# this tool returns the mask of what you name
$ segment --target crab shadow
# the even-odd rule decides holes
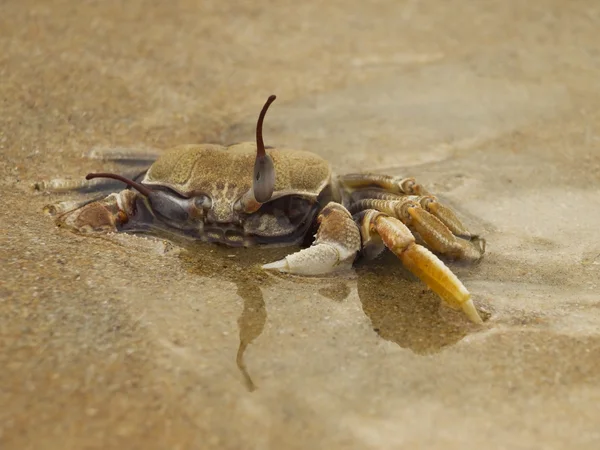
[[[239,345],[236,357],[236,364],[243,377],[246,388],[251,392],[257,389],[249,373],[244,359],[244,355],[249,345],[262,334],[267,318],[267,313],[263,296],[259,287],[255,285],[248,286],[243,284],[237,284],[237,293],[243,300],[243,310],[237,321],[239,332]]]
[[[394,255],[387,253],[373,261],[360,261],[356,264],[357,278],[357,292],[365,315],[370,319],[373,329],[381,338],[394,343],[403,348],[409,349],[418,355],[424,355],[436,353],[460,341],[473,330],[474,326],[459,312],[442,305],[438,296],[405,269],[402,266]]]

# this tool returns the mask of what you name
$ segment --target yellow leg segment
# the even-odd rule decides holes
[[[461,309],[473,323],[482,323],[482,320],[474,306],[469,293],[462,283],[450,270],[445,264],[426,248],[415,243],[414,237],[408,228],[399,220],[374,210],[370,210],[365,213],[364,219],[368,224],[368,232],[378,234],[389,249],[400,258],[405,267],[425,283],[445,302],[452,308]],[[365,232],[367,227],[362,226],[360,231]]]

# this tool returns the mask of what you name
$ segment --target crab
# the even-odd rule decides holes
[[[131,179],[112,173],[89,173],[86,180],[101,178],[126,183],[126,189],[92,201],[69,203],[69,208],[56,208],[58,224],[84,233],[138,232],[156,228],[195,239],[232,246],[280,245],[297,245],[313,238],[310,245],[277,261],[263,265],[262,269],[301,275],[321,275],[349,268],[360,254],[372,259],[387,248],[399,258],[405,267],[428,286],[451,308],[462,310],[472,322],[481,323],[481,318],[466,287],[435,254],[451,260],[478,261],[485,253],[485,240],[469,231],[450,208],[443,204],[412,177],[397,177],[371,173],[334,175],[329,163],[317,154],[306,151],[265,147],[262,132],[263,123],[267,110],[276,97],[272,94],[263,106],[256,125],[256,141],[225,146],[208,144],[178,146],[162,154],[146,171]]]

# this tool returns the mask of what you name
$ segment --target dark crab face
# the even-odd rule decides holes
[[[152,213],[145,221],[152,221],[153,226],[164,227],[203,240],[219,242],[232,246],[247,246],[257,244],[293,243],[301,240],[316,214],[319,195],[328,184],[331,176],[329,164],[318,156],[308,152],[289,150],[265,149],[262,137],[262,124],[266,110],[275,97],[271,96],[263,108],[257,124],[256,143],[242,143],[227,147],[212,144],[182,146],[171,149],[153,164],[139,183],[111,174],[90,174],[87,178],[106,177],[119,179],[138,191],[145,198],[138,200],[138,206]]]

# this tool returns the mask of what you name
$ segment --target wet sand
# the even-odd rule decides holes
[[[158,448],[517,448],[597,448],[600,444],[600,168],[600,6],[596,1],[483,2],[278,2],[268,7],[250,2],[228,6],[221,2],[94,2],[6,0],[0,4],[0,185],[3,199],[0,214],[0,441],[1,449]],[[337,172],[372,170],[393,175],[413,175],[456,209],[470,227],[486,236],[488,253],[479,265],[451,264],[488,320],[479,327],[444,306],[389,255],[336,276],[310,279],[263,274],[257,267],[285,255],[287,249],[244,250],[200,244],[180,246],[136,236],[84,237],[59,228],[42,212],[45,205],[87,194],[53,194],[32,190],[32,183],[55,178],[77,179],[99,169],[122,171],[132,167],[85,157],[93,148],[164,148],[183,143],[251,141],[257,112],[268,94],[278,94],[264,126],[267,144],[313,150],[330,160]]]

